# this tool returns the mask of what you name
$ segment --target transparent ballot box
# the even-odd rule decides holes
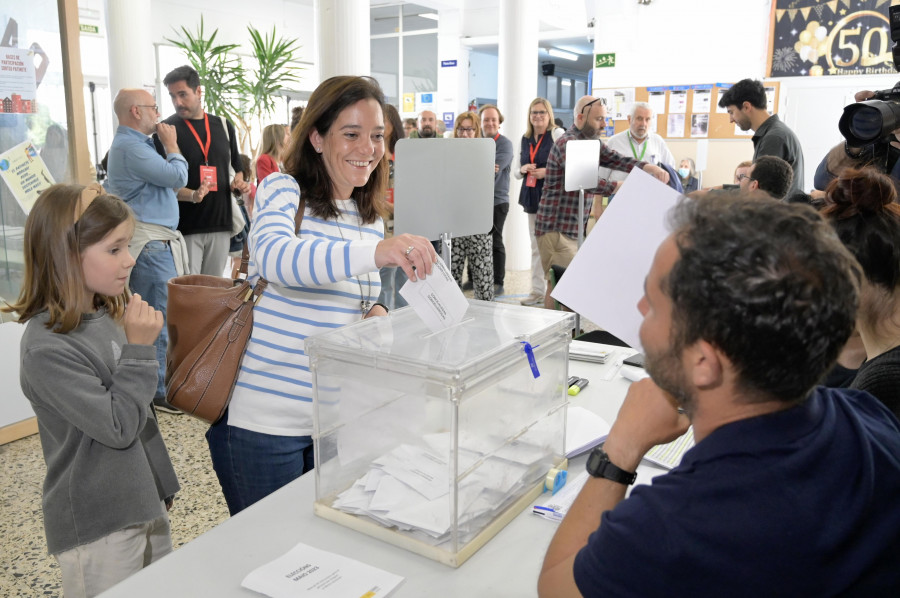
[[[389,317],[372,318],[306,339],[314,387],[316,486],[315,514],[454,567],[459,566],[540,494],[549,471],[564,464],[568,345],[575,316],[569,313],[472,300],[462,322],[446,330],[432,334],[411,308],[394,311]]]

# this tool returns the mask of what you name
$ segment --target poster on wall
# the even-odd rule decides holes
[[[685,114],[668,114],[667,121],[667,137],[672,138],[677,138],[684,137],[685,119]]]
[[[666,89],[648,89],[648,101],[654,113],[658,115],[666,113]]]
[[[0,154],[0,175],[25,213],[28,213],[42,191],[55,183],[49,170],[33,144],[29,141],[25,141]]]
[[[769,66],[769,77],[889,74],[895,72],[891,52],[890,22],[888,16],[890,0],[776,0],[772,12]]]
[[[35,65],[34,50],[8,47],[0,47],[0,113],[32,114],[37,112]]]
[[[708,137],[709,120],[709,116],[708,112],[703,114],[691,114],[691,138],[704,138]]]

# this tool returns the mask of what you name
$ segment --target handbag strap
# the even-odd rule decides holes
[[[238,272],[238,278],[242,279],[246,279],[247,277],[249,261],[249,254],[248,237],[245,237],[242,244],[242,252],[240,266]],[[295,214],[295,235],[298,234],[301,226],[305,209],[305,200],[301,198],[297,211]]]

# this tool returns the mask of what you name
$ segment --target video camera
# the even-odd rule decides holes
[[[893,140],[892,132],[900,128],[900,81],[892,89],[876,91],[871,99],[846,106],[839,122],[839,129],[850,147],[862,147],[879,142],[888,142]],[[893,43],[892,52],[895,69],[900,71],[900,5],[892,4],[889,9],[890,30]]]

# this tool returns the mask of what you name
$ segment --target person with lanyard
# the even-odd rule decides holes
[[[628,118],[629,129],[612,136],[606,143],[609,148],[625,156],[641,161],[656,165],[665,164],[671,166],[673,170],[677,167],[675,158],[668,148],[663,138],[650,129],[656,115],[648,102],[636,102],[632,105]],[[605,168],[601,169],[600,177],[612,181],[622,181],[627,177],[626,173]]]
[[[543,305],[546,289],[546,283],[534,231],[536,214],[538,210],[546,172],[546,163],[554,143],[566,131],[554,124],[554,113],[549,101],[544,98],[539,97],[532,100],[529,109],[529,116],[526,132],[521,141],[520,158],[520,167],[515,173],[516,178],[525,180],[521,186],[518,203],[522,206],[528,217],[531,247],[532,274],[530,295],[522,301],[523,305]]]
[[[262,276],[270,282],[255,309],[253,328],[228,410],[206,433],[214,467],[231,514],[239,512],[313,468],[313,384],[304,342],[308,336],[388,312],[375,301],[381,290],[378,268],[398,265],[413,282],[431,275],[437,256],[428,238],[403,233],[385,240],[382,216],[390,166],[385,156],[384,93],[374,78],[340,76],[327,79],[313,92],[287,149],[283,173],[269,175],[259,186],[249,243],[251,258],[248,275],[252,283]]]
[[[202,94],[198,73],[189,66],[181,66],[168,73],[163,81],[168,90],[176,113],[163,121],[175,127],[179,146],[188,164],[188,183],[177,191],[179,202],[179,229],[186,242],[191,273],[221,276],[227,261],[232,233],[232,202],[230,197],[232,189],[245,193],[249,191],[249,183],[244,180],[234,125],[227,119],[207,114],[202,107]],[[158,151],[163,151],[159,138],[154,137]],[[235,173],[229,184],[229,170]]]

